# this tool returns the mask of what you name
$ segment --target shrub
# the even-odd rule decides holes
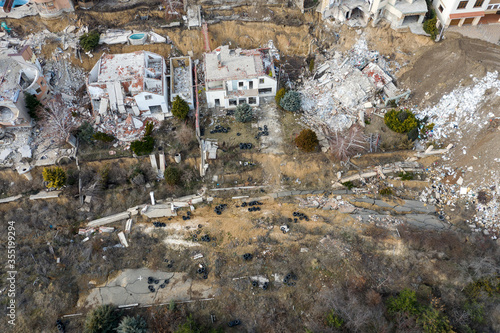
[[[299,148],[300,149],[305,152],[310,152],[314,151],[319,143],[316,133],[310,129],[305,129],[300,132],[300,133],[295,139],[295,143]]]
[[[282,89],[279,89],[275,97],[276,104],[280,107],[280,102],[283,97],[286,93],[287,92],[285,88],[280,88]]]
[[[408,133],[414,128],[418,126],[418,122],[415,116],[412,112],[405,110],[399,110],[392,109],[385,114],[384,119],[385,124],[393,131],[399,133]]]
[[[340,329],[344,323],[344,320],[339,316],[338,316],[334,310],[332,310],[327,314],[326,318],[326,322],[329,327],[336,329]]]
[[[82,123],[82,124],[77,130],[76,135],[79,139],[81,141],[88,144],[92,143],[92,141],[94,137],[94,130],[93,125],[86,121]]]
[[[137,140],[132,142],[130,147],[133,152],[137,155],[147,155],[151,153],[153,151],[154,147],[154,140],[152,136],[146,136],[141,139],[142,140]]]
[[[314,69],[315,62],[314,58],[311,58],[309,64],[309,71],[312,73]]]
[[[387,309],[389,314],[393,315],[397,313],[406,313],[410,315],[415,315],[419,313],[419,306],[416,295],[415,291],[406,288],[401,291],[397,297],[390,297],[387,302]]]
[[[149,121],[149,122],[146,123],[145,128],[145,132],[144,136],[149,136],[151,135],[154,128],[154,123]]]
[[[124,316],[116,329],[117,333],[146,333],[147,331],[147,325],[145,319],[139,316],[135,317]]]
[[[87,314],[84,325],[84,333],[109,333],[113,332],[117,322],[118,316],[115,312],[113,305],[101,305],[96,308]]]
[[[168,185],[175,185],[179,184],[181,177],[181,171],[175,167],[168,167],[165,169],[164,176],[165,180]]]
[[[383,188],[379,190],[379,194],[382,195],[392,195],[393,193],[392,189],[387,187],[385,188]]]
[[[237,106],[235,112],[235,119],[238,121],[243,123],[251,121],[253,117],[253,111],[249,104],[245,103],[244,103]]]
[[[405,172],[403,171],[398,174],[398,177],[401,177],[401,180],[413,180],[414,178],[414,173],[410,172]]]
[[[115,140],[114,136],[103,132],[98,131],[93,135],[93,139],[98,141],[105,142],[109,143]]]
[[[181,120],[184,120],[187,116],[189,112],[189,107],[188,103],[178,96],[176,96],[173,102],[171,111],[173,115],[177,118]]]
[[[301,98],[299,93],[295,91],[289,91],[281,98],[280,102],[280,106],[287,111],[294,112],[296,112],[300,110],[301,106]]]
[[[351,181],[346,181],[348,182],[340,183],[344,186],[349,190],[350,190],[355,186],[353,182]]]
[[[66,184],[66,175],[65,171],[61,168],[60,167],[56,167],[54,168],[44,168],[42,174],[43,174],[43,178],[45,182],[48,182],[47,187],[48,188],[60,188]]]
[[[435,40],[438,34],[437,21],[437,17],[435,17],[428,20],[423,23],[423,30],[429,34],[431,39]]]
[[[25,98],[25,105],[28,110],[28,113],[31,118],[38,121],[39,117],[37,111],[39,107],[43,106],[42,105],[35,95],[29,94],[30,93],[26,93],[24,94]]]
[[[91,51],[95,49],[99,43],[100,38],[100,34],[96,31],[92,31],[84,34],[80,37],[79,41],[80,45],[84,51],[89,52],[87,51]]]

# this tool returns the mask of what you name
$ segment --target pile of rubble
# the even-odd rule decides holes
[[[487,188],[480,186],[476,188],[465,186],[463,177],[468,170],[455,170],[449,167],[435,167],[428,170],[430,177],[430,186],[422,191],[418,199],[423,202],[436,205],[441,211],[446,207],[464,206],[466,210],[475,210],[475,213],[471,220],[466,221],[471,230],[475,232],[482,232],[484,235],[489,236],[493,239],[497,239],[500,235],[500,202],[498,196],[498,184]],[[455,209],[451,208],[452,212]]]
[[[355,210],[355,207],[347,201],[342,200],[341,196],[334,197],[320,196],[309,196],[305,198],[297,197],[296,198],[299,202],[299,207],[304,208],[320,208],[326,210],[338,210],[344,213],[349,213]]]
[[[333,50],[326,55],[324,63],[318,67],[317,71],[311,78],[305,79],[303,85],[300,90],[305,123],[323,132],[325,128],[330,131],[342,131],[348,129],[357,121],[364,127],[364,111],[393,99],[406,98],[409,92],[399,92],[392,82],[390,64],[378,52],[369,50],[365,40],[360,38],[351,50],[345,55]]]
[[[474,78],[474,84],[470,86],[458,88],[441,98],[440,102],[436,105],[421,111],[414,110],[420,119],[427,117],[429,122],[435,124],[431,136],[434,139],[438,139],[447,138],[451,134],[455,134],[458,138],[462,138],[464,134],[467,134],[467,126],[482,127],[488,124],[488,119],[481,119],[481,114],[478,110],[485,102],[485,92],[493,90],[495,95],[500,97],[500,81],[498,78],[498,72],[489,72],[481,79]],[[495,115],[491,112],[488,115],[489,119]]]

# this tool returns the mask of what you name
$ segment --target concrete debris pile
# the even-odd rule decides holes
[[[340,196],[336,197],[337,198],[332,197],[320,196],[309,196],[305,198],[297,197],[296,198],[299,202],[299,207],[304,208],[320,208],[326,210],[338,210],[343,213],[349,213],[355,210],[355,207],[347,201],[342,200]]]
[[[497,240],[500,235],[500,203],[498,199],[498,184],[487,188],[481,185],[476,188],[472,188],[464,185],[464,179],[465,175],[468,170],[455,170],[449,167],[436,167],[429,170],[431,182],[431,186],[423,190],[420,195],[419,200],[426,203],[436,205],[443,215],[444,208],[449,208],[453,211],[456,209],[451,207],[463,207],[467,210],[475,210],[475,213],[471,220],[466,221],[471,230],[475,232],[481,232],[485,235]],[[449,217],[443,216],[447,219]]]
[[[500,81],[498,78],[498,72],[489,72],[481,79],[474,78],[474,84],[466,87],[460,87],[448,94],[442,97],[439,103],[434,106],[421,111],[415,110],[418,115],[418,118],[422,119],[428,117],[428,121],[435,124],[431,139],[439,139],[446,138],[452,134],[456,134],[458,138],[462,138],[465,132],[467,133],[468,126],[482,127],[488,124],[488,119],[481,118],[481,113],[477,111],[485,104],[485,93],[493,89],[494,93],[489,98],[496,96],[500,96]]]
[[[190,67],[186,66],[180,66],[174,68],[174,72],[173,74],[175,78],[174,81],[174,86],[175,84],[174,91],[180,95],[185,100],[191,98],[191,94],[192,86],[190,72]]]
[[[362,118],[365,109],[381,104],[383,99],[386,102],[393,99],[399,100],[408,94],[399,92],[392,82],[392,78],[383,70],[389,68],[389,64],[379,56],[378,52],[368,50],[365,39],[360,39],[346,55],[333,51],[326,55],[325,62],[319,66],[314,76],[305,80],[303,85],[299,91],[302,95],[302,108],[305,112],[304,121],[311,126],[320,130],[325,128],[331,131],[342,131],[348,129],[357,121],[364,127],[364,122]]]
[[[20,163],[23,158],[32,158],[32,147],[31,149],[32,137],[31,128],[6,128],[0,132],[0,166],[5,167],[11,167]]]

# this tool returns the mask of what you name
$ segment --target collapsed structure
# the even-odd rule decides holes
[[[19,18],[27,16],[39,15],[43,18],[51,19],[60,17],[65,12],[74,12],[74,6],[72,0],[32,0],[32,2],[28,0],[1,0],[0,3],[1,8],[0,11],[0,17]]]
[[[190,109],[194,108],[193,86],[192,85],[193,80],[192,61],[190,56],[186,56],[184,57],[178,57],[170,58],[170,79],[171,77],[170,86],[170,98],[172,103],[177,96],[178,96],[188,103]]]
[[[230,50],[228,45],[220,47],[209,53],[205,53],[204,61],[205,84],[207,103],[209,108],[219,107],[226,108],[235,108],[237,105],[245,103],[252,105],[259,105],[261,98],[276,96],[277,82],[273,59],[271,53],[268,48],[263,49],[243,50],[239,48]]]
[[[356,122],[364,127],[364,110],[371,108],[375,105],[386,104],[392,100],[397,101],[409,97],[410,91],[403,92],[398,90],[394,84],[392,78],[383,68],[387,69],[388,65],[383,58],[378,56],[378,52],[369,51],[365,40],[359,40],[352,50],[344,57],[336,51],[332,57],[327,57],[326,61],[319,67],[313,77],[306,80],[300,92],[303,96],[302,105],[306,122],[323,133],[347,130]]]
[[[131,115],[138,117],[143,116],[152,116],[161,121],[171,115],[168,106],[168,93],[166,77],[166,65],[162,56],[146,51],[138,51],[133,53],[121,54],[104,54],[89,73],[87,81],[87,87],[91,100],[92,108],[97,124],[101,118],[111,114],[123,119]]]
[[[5,52],[0,53],[0,125],[8,127],[31,127],[31,119],[25,106],[24,93],[28,93],[34,95],[40,100],[46,96],[48,89],[48,85],[42,73],[42,69],[38,61],[29,46],[25,46],[18,53],[8,54]]]
[[[354,25],[366,26],[371,18],[375,25],[380,19],[385,18],[390,22],[392,28],[399,28],[408,26],[413,23],[421,24],[423,21],[428,10],[425,0],[387,0],[389,1],[375,0],[368,1],[360,0],[322,0],[316,10],[321,13],[323,19],[333,19],[341,23],[346,23]]]

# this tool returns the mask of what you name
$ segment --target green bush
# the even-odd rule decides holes
[[[277,106],[281,107],[280,104],[280,102],[283,97],[287,92],[288,91],[284,88],[280,88],[282,89],[279,89],[275,97],[275,99]]]
[[[55,168],[44,168],[42,173],[44,182],[48,182],[47,187],[48,188],[59,188],[63,187],[66,183],[66,174],[64,170],[62,168],[58,167],[53,167]]]
[[[30,93],[26,93],[24,94],[25,98],[25,105],[28,110],[28,113],[31,118],[35,120],[38,120],[39,118],[37,110],[42,105],[35,95],[29,94]]]
[[[415,291],[405,288],[399,293],[397,297],[390,297],[387,301],[387,310],[390,315],[393,315],[397,313],[406,313],[410,315],[415,315],[419,313],[419,306],[416,295]]]
[[[167,167],[164,172],[164,176],[165,180],[168,185],[176,185],[180,183],[181,177],[181,172],[178,168],[174,167]]]
[[[116,329],[117,333],[146,333],[147,331],[147,325],[145,319],[139,316],[135,317],[134,317],[124,316],[120,322],[120,323]]]
[[[319,143],[316,133],[310,129],[303,129],[295,139],[295,143],[298,147],[300,149],[305,152],[311,152],[315,150]]]
[[[354,183],[352,181],[348,181],[346,182],[340,183],[344,186],[349,190],[350,190],[355,187]]]
[[[253,117],[253,111],[249,104],[244,103],[237,106],[235,112],[235,119],[238,121],[243,123],[251,121]]]
[[[103,132],[98,131],[93,135],[93,139],[98,141],[105,142],[109,143],[115,140],[114,136]]]
[[[111,305],[101,305],[89,312],[86,317],[84,325],[83,333],[114,333],[118,318],[118,314],[114,312],[114,307]]]
[[[379,194],[382,195],[392,195],[393,193],[392,189],[387,187],[385,188],[383,188],[379,190]]]
[[[79,41],[80,45],[84,51],[89,52],[87,51],[91,51],[95,49],[99,43],[100,38],[100,34],[96,31],[92,31],[84,34],[80,37]]]
[[[130,147],[133,152],[137,155],[148,155],[153,151],[154,147],[154,140],[152,136],[146,136],[141,139],[142,140],[137,140],[132,142]]]
[[[402,178],[400,179],[403,180],[413,180],[414,178],[414,173],[410,172],[406,172],[402,171],[403,172],[398,173],[398,177]]]
[[[326,319],[327,326],[328,326],[335,329],[339,329],[343,326],[344,322],[344,320],[339,316],[338,316],[334,310],[332,310],[327,314]]]
[[[154,128],[154,123],[149,121],[149,122],[146,123],[145,128],[145,132],[144,136],[149,136],[151,135]]]
[[[287,111],[294,112],[296,112],[300,110],[301,106],[301,98],[299,93],[295,91],[289,91],[281,98],[280,102],[280,106]]]
[[[171,111],[173,115],[177,118],[181,120],[184,120],[187,116],[189,112],[189,107],[188,103],[178,96],[176,96],[172,104],[172,108]]]
[[[430,38],[434,40],[435,40],[438,34],[437,21],[437,17],[435,17],[425,21],[423,24],[423,28],[426,33],[430,34]]]
[[[94,130],[93,125],[86,121],[84,121],[81,126],[77,129],[76,134],[79,140],[87,144],[91,144],[94,137]]]
[[[400,133],[408,133],[414,128],[418,126],[418,122],[415,116],[412,112],[405,110],[398,110],[392,109],[386,113],[384,117],[384,122],[389,128],[395,132]]]
[[[311,58],[309,64],[309,71],[312,73],[314,69],[315,62],[314,58]]]

